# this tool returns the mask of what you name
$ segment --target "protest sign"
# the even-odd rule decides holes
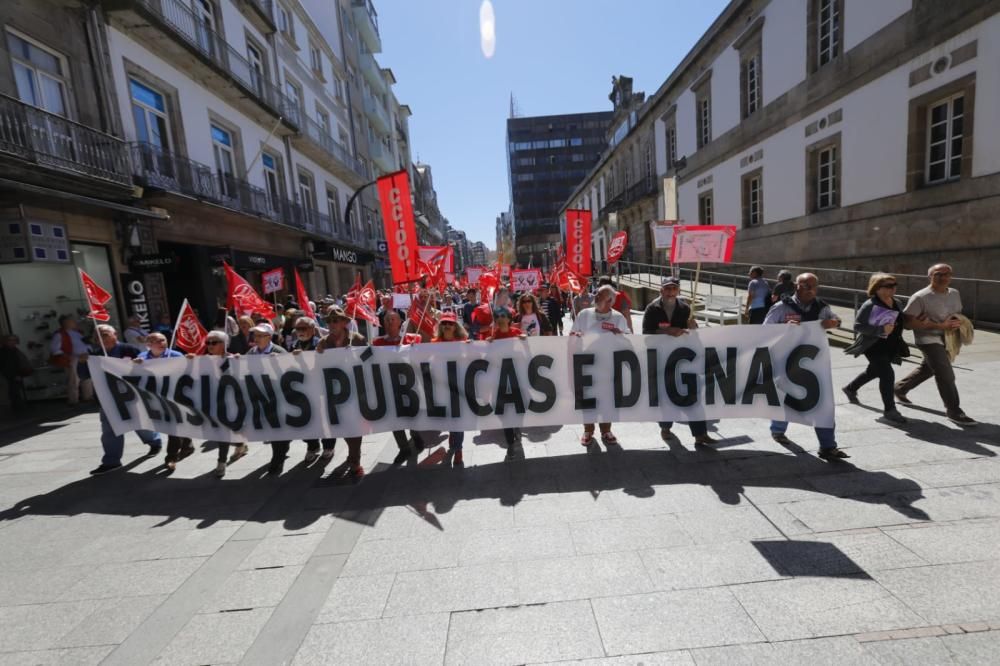
[[[356,347],[293,355],[178,358],[137,365],[125,360],[90,356],[89,367],[104,416],[117,434],[138,429],[218,441],[266,441],[355,436],[398,430],[472,431],[579,423],[685,421],[733,418],[778,419],[829,428],[835,423],[829,345],[818,321],[797,326],[724,327],[700,330],[681,337],[597,334],[580,337],[538,337],[467,343],[416,344],[406,348]]]
[[[653,235],[654,245],[655,249],[670,249],[672,245],[674,228],[676,223],[671,220],[666,221],[655,221],[650,223]]]
[[[542,273],[540,269],[514,269],[511,273],[511,287],[514,292],[534,292],[542,283]]]
[[[285,277],[283,268],[275,268],[261,274],[263,290],[265,295],[274,293],[283,290]]]
[[[736,231],[736,227],[729,225],[704,225],[700,226],[674,226],[671,259],[671,263],[727,263],[731,261]]]

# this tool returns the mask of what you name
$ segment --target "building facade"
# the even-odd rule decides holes
[[[509,212],[501,212],[496,219],[496,250],[502,264],[512,264],[515,260],[516,237],[515,235],[513,213]]]
[[[559,211],[564,202],[595,164],[600,156],[605,142],[605,133],[612,116],[610,112],[589,113],[530,117],[512,117],[507,120],[507,150],[515,246],[511,262],[523,266],[531,265],[547,269],[552,262],[560,237]]]
[[[455,270],[456,274],[461,273],[467,266],[472,265],[470,259],[470,245],[465,232],[460,230],[449,227],[447,234],[448,242],[452,247],[454,252],[455,266]]]
[[[658,192],[655,219],[673,219],[689,224],[732,224],[738,227],[734,261],[920,273],[937,260],[949,261],[961,277],[1000,278],[1000,233],[991,213],[1000,199],[1000,135],[975,120],[998,117],[1000,85],[989,66],[997,60],[1000,3],[988,0],[887,0],[875,3],[858,0],[733,0],[638,113],[631,133],[639,143],[653,141]],[[627,141],[611,150],[563,206],[591,205],[594,182],[607,181],[606,165],[619,159],[629,146]]]
[[[480,241],[476,241],[470,244],[470,265],[475,266],[486,266],[488,261],[488,249],[484,243]]]
[[[438,205],[437,193],[434,187],[432,168],[427,164],[417,163],[412,168],[413,175],[411,189],[414,211],[419,243],[426,246],[441,246],[447,242],[447,221],[444,217]]]

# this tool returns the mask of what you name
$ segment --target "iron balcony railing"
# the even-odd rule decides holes
[[[303,205],[207,165],[188,159],[147,143],[134,143],[130,145],[135,174],[145,187],[176,192],[303,231],[355,244],[360,241],[358,232],[318,211],[311,205]]]
[[[145,9],[156,16],[190,47],[228,74],[243,88],[254,96],[258,102],[296,127],[300,124],[298,104],[284,94],[279,88],[270,82],[242,55],[187,5],[180,0],[135,0]]]
[[[305,136],[365,181],[368,179],[368,171],[362,163],[350,154],[346,147],[339,143],[328,133],[324,127],[310,117],[303,115],[303,122],[301,126],[304,130]]]
[[[51,169],[92,177],[124,185],[132,183],[126,143],[110,135],[24,103],[17,99],[0,94],[0,151]]]

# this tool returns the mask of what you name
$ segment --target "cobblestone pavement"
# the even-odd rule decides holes
[[[837,663],[901,664],[996,663],[1000,642],[1000,423],[995,401],[1000,354],[981,352],[960,357],[957,374],[966,412],[983,423],[963,430],[945,420],[933,381],[912,392],[911,423],[898,428],[881,421],[875,385],[862,389],[862,405],[838,404],[838,441],[853,457],[842,463],[825,463],[815,457],[815,435],[806,427],[791,425],[792,447],[773,443],[764,420],[721,421],[714,428],[723,441],[715,450],[695,449],[686,427],[675,426],[676,439],[663,443],[654,423],[615,426],[622,448],[582,450],[579,424],[524,432],[525,460],[505,464],[503,447],[492,433],[469,434],[464,471],[440,465],[440,450],[424,453],[418,465],[389,470],[395,447],[387,434],[365,439],[364,462],[370,476],[357,486],[332,485],[324,476],[346,456],[341,443],[327,468],[294,464],[278,479],[262,478],[270,451],[259,443],[220,480],[213,477],[214,451],[202,451],[181,462],[173,476],[130,434],[124,471],[94,479],[86,473],[99,462],[98,421],[93,412],[40,422],[3,434],[0,456],[0,664],[443,664],[587,663],[592,664]],[[865,364],[834,350],[835,384],[841,386]],[[300,462],[305,445],[294,443],[290,463]]]

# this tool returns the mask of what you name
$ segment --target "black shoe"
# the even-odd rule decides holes
[[[792,444],[792,441],[783,433],[776,433],[772,432],[772,439],[777,442],[781,444]]]
[[[162,445],[150,445],[148,455],[151,456],[155,456],[159,455],[162,449]]]
[[[102,464],[90,472],[91,475],[101,475],[121,468],[123,464],[117,463],[119,464]]]
[[[836,448],[824,449],[820,449],[818,456],[823,459],[828,460],[832,460],[848,458],[850,457],[847,453],[840,449],[835,447]]]
[[[280,476],[283,472],[284,464],[284,460],[279,461],[274,461],[269,464],[267,469],[268,475],[275,476]]]
[[[895,423],[900,424],[904,424],[908,423],[908,419],[907,419],[896,409],[893,409],[884,411],[884,418],[889,421]]]
[[[906,393],[902,392],[897,389],[894,389],[894,396],[896,401],[903,404],[909,405],[913,404],[911,400],[907,397]]]
[[[976,425],[976,421],[967,416],[964,412],[959,411],[948,415],[947,418],[954,423],[961,426],[972,426]]]
[[[848,386],[844,386],[842,390],[848,399],[851,404],[860,404],[857,390]]]
[[[409,459],[412,454],[412,450],[408,448],[400,449],[399,451],[393,460],[392,467],[398,467],[405,463]]]

